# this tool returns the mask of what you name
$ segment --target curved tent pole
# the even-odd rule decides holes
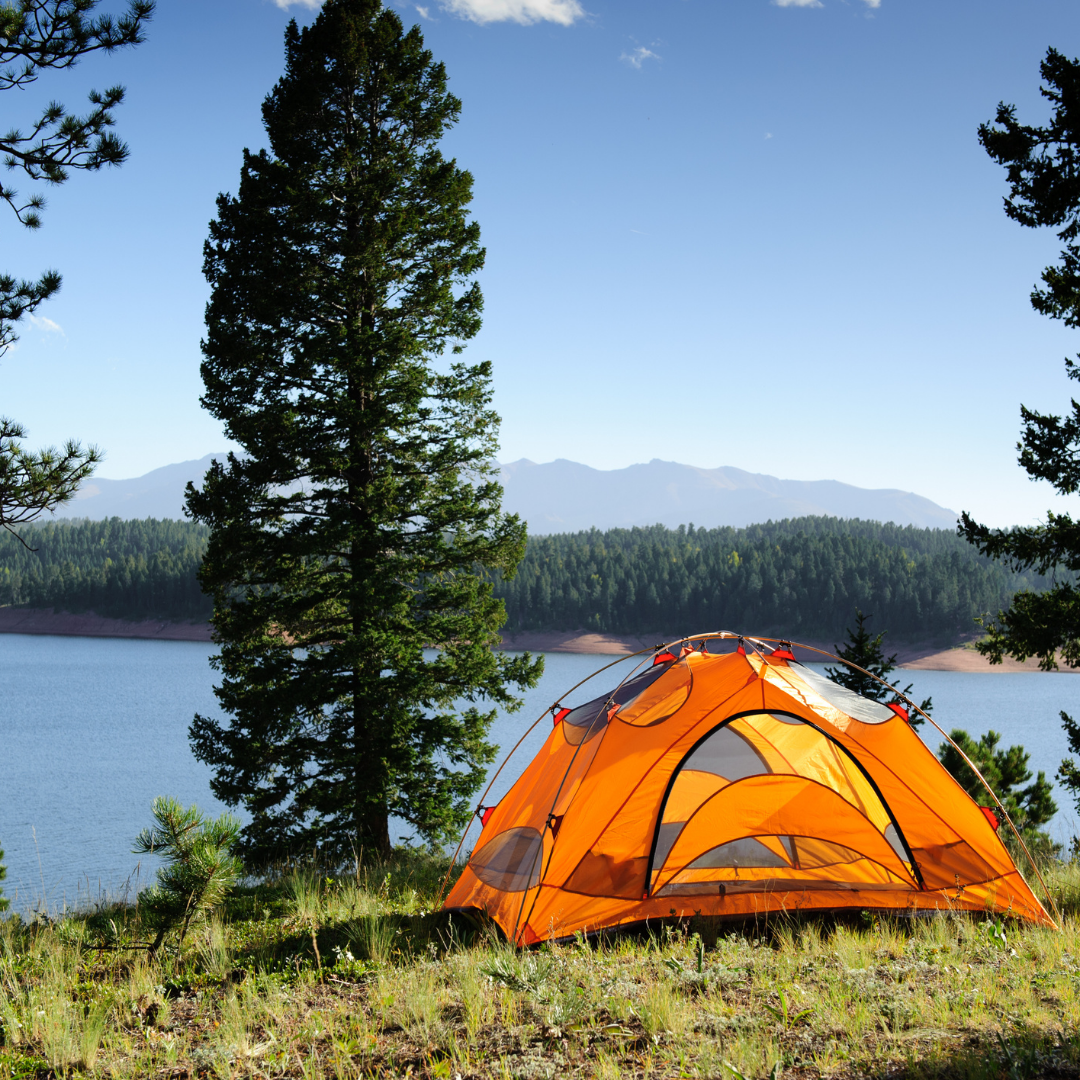
[[[548,814],[546,827],[551,829],[552,818],[567,779],[583,746],[590,740],[584,736],[582,741],[578,743],[553,798]],[[612,705],[612,698],[629,680],[635,676],[648,657],[643,655],[641,660],[635,664],[608,696],[607,700],[590,723],[590,727],[599,720],[600,714],[606,707],[610,709]],[[542,868],[533,901],[528,914],[523,921],[527,925],[539,896],[539,889],[542,885],[554,853],[555,834],[552,828],[553,838],[546,866]],[[515,922],[513,934],[515,942],[522,924],[522,918],[529,890],[528,888],[523,892],[522,901]],[[542,854],[542,842],[534,857],[529,872],[530,879]],[[654,657],[658,654],[660,649],[667,649],[669,645],[661,645],[650,650]],[[649,650],[643,650],[639,653],[629,654],[624,660],[650,652]]]
[[[504,768],[528,736],[544,718],[559,706],[558,701],[542,713],[525,731],[496,770],[480,798],[481,806]],[[441,885],[438,900],[439,907],[444,902],[447,884],[451,873],[473,823],[470,819],[455,850]],[[596,676],[616,665],[636,656],[655,650],[643,649],[638,652],[622,656],[591,673],[568,690],[563,696],[568,696]]]
[[[967,755],[933,718],[903,693],[883,679],[851,662],[820,649],[782,638],[790,644],[846,665],[868,676],[892,692],[900,699],[908,703],[916,712],[930,723],[958,753],[980,782],[1001,812],[1025,854],[1053,910],[1059,925],[1062,921],[1061,913],[1029,849],[1005,808],[980,771]],[[762,639],[769,641],[782,639]]]

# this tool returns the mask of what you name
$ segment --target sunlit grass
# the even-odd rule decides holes
[[[1077,1073],[1080,1059],[1080,872],[1074,865],[1049,865],[1047,879],[1066,918],[1060,931],[952,914],[911,920],[855,914],[842,920],[782,918],[736,927],[696,920],[590,943],[580,940],[519,953],[492,934],[453,926],[434,913],[442,865],[412,853],[389,865],[332,878],[312,867],[291,869],[258,888],[244,889],[176,953],[165,951],[149,962],[137,908],[117,906],[49,922],[0,922],[0,1080],[37,1076],[302,1077],[729,1077],[808,1076],[1017,1077]]]

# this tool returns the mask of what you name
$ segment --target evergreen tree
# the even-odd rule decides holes
[[[1080,134],[1080,60],[1070,60],[1051,48],[1041,66],[1042,94],[1055,107],[1050,124],[1041,128],[1018,123],[1013,105],[999,104],[994,125],[984,124],[978,129],[981,143],[993,159],[1006,167],[1010,193],[1004,204],[1007,216],[1027,227],[1053,226],[1064,246],[1059,264],[1043,270],[1043,286],[1030,295],[1033,308],[1074,328],[1080,327]],[[1013,598],[1011,606],[986,623],[987,637],[978,647],[995,664],[1006,654],[1021,660],[1037,655],[1043,670],[1057,669],[1059,658],[1072,667],[1080,666],[1080,595],[1074,577],[1080,566],[1080,526],[1069,515],[1050,512],[1044,525],[995,531],[976,523],[965,511],[958,530],[982,552],[1019,568],[1036,567],[1040,573],[1067,571],[1047,591],[1022,591]],[[1022,436],[1018,446],[1020,463],[1033,479],[1049,480],[1062,495],[1080,492],[1080,405],[1073,399],[1069,416],[1045,415],[1021,406]],[[1080,381],[1080,366],[1068,358],[1065,362],[1069,377]]]
[[[479,328],[482,298],[474,277],[484,263],[478,227],[468,214],[473,178],[439,153],[438,142],[459,116],[460,102],[447,92],[445,69],[379,0],[328,0],[310,27],[286,29],[287,70],[263,105],[271,151],[245,155],[237,197],[221,196],[205,252],[205,273],[212,288],[203,353],[204,404],[246,453],[210,468],[201,493],[188,486],[188,510],[213,530],[199,579],[214,599],[221,682],[215,692],[229,722],[197,716],[190,730],[194,753],[214,768],[213,791],[228,805],[244,804],[252,819],[243,834],[243,851],[251,863],[317,848],[329,859],[390,853],[389,816],[401,817],[434,843],[460,830],[495,748],[484,739],[497,706],[517,706],[508,686],[530,687],[540,675],[541,662],[492,652],[506,614],[488,579],[494,571],[511,576],[525,548],[525,525],[503,513],[493,467],[498,419],[490,407],[490,367],[454,358]]]
[[[9,902],[2,894],[2,889],[0,889],[0,914],[9,908]],[[2,861],[0,861],[0,883],[6,879],[6,868]],[[4,852],[0,848],[0,860],[3,860]]]
[[[1080,812],[1080,767],[1075,759],[1070,757],[1062,760],[1056,775],[1057,781],[1073,795],[1078,812]],[[1060,718],[1067,737],[1070,753],[1076,755],[1080,755],[1080,724],[1064,711],[1060,711]],[[1080,837],[1074,837],[1072,841],[1072,854],[1074,858],[1080,857]]]
[[[903,697],[909,698],[913,687],[912,683],[901,690],[902,697],[889,691],[879,680],[889,681],[889,676],[895,670],[897,655],[885,656],[882,645],[886,630],[872,636],[865,624],[869,617],[856,609],[856,629],[847,629],[848,640],[846,646],[833,645],[837,656],[852,665],[825,669],[830,678],[861,696],[875,701],[898,704],[910,713],[909,721],[914,728],[924,723],[920,714],[909,711]],[[932,698],[927,698],[918,706],[929,715],[932,708]]]
[[[952,740],[975,765],[1003,805],[1017,829],[1029,843],[1033,842],[1045,852],[1055,847],[1048,835],[1039,828],[1050,821],[1058,811],[1052,796],[1052,786],[1041,770],[1031,785],[1032,774],[1028,766],[1030,756],[1022,746],[1012,746],[1008,750],[998,749],[1001,736],[990,730],[976,741],[963,729],[955,729],[949,734]],[[945,767],[976,802],[996,813],[996,809],[983,786],[956,748],[948,743],[941,743],[938,756]]]
[[[43,70],[67,70],[88,54],[137,44],[143,40],[143,26],[153,13],[154,0],[131,0],[128,12],[117,20],[108,15],[92,16],[99,0],[5,0],[0,3],[0,90],[24,90],[36,82]],[[0,136],[0,154],[8,170],[21,170],[31,181],[59,185],[67,179],[70,170],[96,171],[105,165],[121,165],[128,149],[110,130],[114,123],[113,110],[123,101],[124,89],[117,85],[103,92],[90,91],[90,111],[81,116],[71,114],[58,102],[50,100],[27,129],[12,128]],[[100,459],[99,451],[69,440],[62,449],[50,448],[34,453],[23,448],[24,427],[0,415],[0,527],[9,529],[30,521],[68,500]],[[47,271],[37,280],[19,279],[0,271],[0,357],[15,343],[14,325],[60,289],[62,277],[55,271]],[[29,229],[39,229],[45,201],[41,193],[21,196],[14,187],[0,185],[0,197],[14,212],[19,222]]]
[[[231,853],[240,831],[240,822],[228,813],[216,819],[206,819],[196,806],[185,808],[172,797],[157,797],[151,808],[156,825],[142,831],[136,839],[133,851],[138,854],[157,854],[166,864],[157,871],[155,885],[138,896],[138,904],[156,935],[147,952],[153,960],[171,929],[179,928],[177,951],[182,948],[184,938],[193,921],[206,918],[225,900],[241,876],[242,864]]]

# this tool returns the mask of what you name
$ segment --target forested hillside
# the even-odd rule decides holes
[[[1046,580],[1034,574],[1016,574],[981,556],[953,532],[829,518],[803,518],[738,529],[650,528],[533,537],[516,578],[496,586],[507,605],[510,631],[586,629],[617,634],[672,634],[723,629],[840,640],[857,607],[873,615],[873,627],[889,630],[894,637],[951,639],[974,630],[973,618],[984,611],[998,612],[1020,588],[1045,586]]]
[[[48,524],[22,529],[25,544],[9,532],[0,531],[0,604],[53,608],[76,612],[91,610],[102,616],[122,618],[152,618],[207,621],[213,607],[200,588],[195,576],[210,534],[207,527],[188,522],[151,520],[129,521],[114,518],[103,521]]]
[[[952,532],[823,518],[804,518],[737,529],[651,528],[531,537],[518,576],[495,587],[508,606],[508,631],[585,629],[618,634],[671,634],[717,628],[840,640],[857,607],[873,614],[873,624],[899,638],[953,638],[972,631],[976,614],[1001,609],[1019,588],[1045,586],[1046,580],[1033,574],[1015,574],[984,558]],[[212,604],[200,591],[195,575],[209,536],[206,527],[179,521],[126,521],[115,518],[106,521],[47,524],[23,532],[32,552],[13,535],[0,531],[0,604],[45,607],[124,618],[209,619]]]

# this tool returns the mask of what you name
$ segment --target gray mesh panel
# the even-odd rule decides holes
[[[661,825],[658,834],[655,856],[653,862],[654,871],[663,867],[669,853],[686,822],[669,822]]]
[[[895,825],[891,823],[885,828],[884,837],[887,840],[902,863],[907,864],[910,862],[910,858],[901,841]]]
[[[767,764],[749,742],[729,726],[725,726],[706,739],[683,765],[683,770],[694,770],[712,773],[731,781],[771,772]]]
[[[796,663],[789,663],[792,670],[829,704],[855,719],[865,723],[876,724],[896,718],[896,713],[883,704],[861,696],[803,665]]]
[[[491,887],[502,891],[513,892],[521,891],[539,884],[542,859],[542,837],[535,829],[525,827],[508,830],[496,836],[471,858],[469,866],[479,879]]]
[[[787,861],[754,838],[750,837],[728,842],[712,849],[699,857],[689,864],[689,869],[750,868],[779,868],[788,866]]]

